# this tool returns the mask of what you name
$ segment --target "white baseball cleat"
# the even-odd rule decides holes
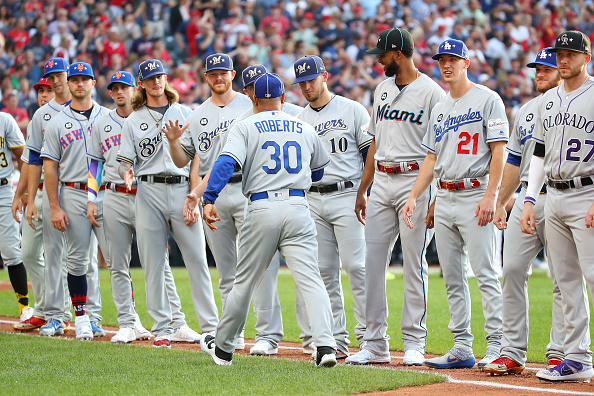
[[[265,356],[274,355],[278,353],[278,348],[274,347],[271,343],[265,340],[259,340],[250,350],[250,354],[253,355]]]
[[[29,319],[33,316],[34,309],[32,307],[28,307],[28,306],[24,308],[23,309],[21,313],[19,322],[23,322],[28,320]]]
[[[500,357],[500,352],[501,348],[499,346],[495,347],[487,347],[487,349],[484,358],[483,358],[477,363],[477,367],[481,370],[488,364],[492,363],[494,361]]]
[[[592,366],[586,366],[578,362],[566,359],[553,368],[541,370],[535,375],[541,380],[552,382],[589,382],[594,375],[594,371]]]
[[[217,351],[215,343],[215,337],[209,334],[204,336],[200,341],[200,346],[203,351],[210,355],[213,360],[217,365],[222,366],[230,366],[232,363],[232,354],[221,351],[218,353],[228,355],[230,356],[225,356],[225,358],[217,356],[216,351]]]
[[[148,340],[154,336],[149,331],[144,328],[139,319],[137,319],[134,325],[134,329],[136,340]]]
[[[382,355],[376,354],[372,352],[367,349],[363,349],[357,353],[348,357],[345,362],[349,364],[363,365],[366,364],[377,364],[390,363],[391,359],[390,354]]]
[[[424,362],[424,354],[417,350],[406,350],[405,353],[403,360],[404,365],[411,366],[419,366],[423,364]]]
[[[303,346],[303,353],[307,355],[311,355],[314,357],[317,350],[317,349],[314,343],[312,342],[311,342],[306,345]]]
[[[89,317],[85,314],[86,315],[76,316],[75,321],[75,331],[77,340],[89,340],[89,341],[93,339],[93,333]]]
[[[171,339],[172,342],[179,342],[196,343],[201,341],[201,335],[193,330],[186,324],[178,329],[176,331],[172,336]]]
[[[136,336],[134,329],[129,327],[121,327],[117,333],[111,338],[111,343],[129,343],[134,341],[137,339]]]
[[[236,343],[235,350],[241,350],[245,349],[245,341],[244,337],[241,337],[241,336],[237,338]]]

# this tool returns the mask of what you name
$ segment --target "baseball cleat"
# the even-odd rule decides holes
[[[76,316],[75,321],[75,331],[77,340],[87,340],[89,341],[93,339],[93,331],[91,323],[89,317],[85,314],[86,315]]]
[[[312,342],[309,343],[303,346],[303,353],[306,355],[310,355],[314,356],[314,353],[315,355],[317,349],[314,343]]]
[[[33,316],[33,312],[34,312],[33,308],[27,306],[22,309],[21,314],[19,320],[19,322],[24,322],[31,318]]]
[[[63,322],[63,331],[65,332],[69,332],[67,331],[71,330],[71,326],[70,321],[66,322]]]
[[[142,326],[141,322],[137,319],[134,325],[134,329],[136,340],[148,340],[154,336],[147,330]]]
[[[130,343],[136,340],[136,335],[134,329],[129,327],[121,327],[117,333],[111,338],[111,343]]]
[[[22,331],[30,331],[41,327],[45,325],[47,323],[46,322],[43,318],[35,316],[32,316],[32,317],[24,321],[14,324],[13,327],[15,330]]]
[[[500,357],[500,348],[499,346],[497,347],[487,347],[487,349],[484,358],[479,361],[477,365],[480,370],[482,370],[484,366],[491,363]]]
[[[337,364],[337,360],[336,356],[335,349],[331,347],[318,347],[317,350],[316,367],[329,367],[327,368],[333,367]]]
[[[253,355],[265,356],[274,355],[278,353],[278,348],[274,347],[271,343],[265,340],[259,340],[250,350],[250,354]]]
[[[241,350],[245,349],[245,341],[244,337],[238,337],[236,341],[235,350]]]
[[[455,347],[443,356],[425,360],[425,365],[429,367],[436,368],[446,369],[461,368],[473,368],[476,362],[475,358],[472,354],[472,352],[465,352]]]
[[[211,335],[206,335],[200,339],[200,346],[203,351],[210,355],[213,360],[217,365],[222,366],[230,366],[232,363],[232,353],[228,353],[221,350],[216,347],[215,342],[215,337]]]
[[[541,370],[535,375],[541,380],[551,382],[589,382],[594,374],[593,366],[585,366],[578,362],[566,359],[562,361],[562,363],[548,370]]]
[[[97,322],[92,321],[91,324],[91,326],[94,338],[95,337],[103,337],[107,334],[106,333],[104,329],[102,329],[101,325]]]
[[[403,359],[403,364],[409,366],[421,366],[423,363],[425,359],[424,358],[424,354],[421,352],[417,350],[406,350]]]
[[[39,329],[39,334],[42,336],[49,336],[60,335],[64,334],[64,326],[63,324],[60,320],[52,319]]]
[[[367,349],[363,349],[357,353],[346,358],[345,362],[349,364],[359,365],[370,364],[377,364],[390,363],[391,359],[390,355],[382,355],[376,354]]]
[[[155,337],[153,347],[162,348],[166,348],[170,349],[171,347],[171,340],[169,335],[165,335],[167,336]]]
[[[551,369],[562,363],[562,359],[561,359],[554,357],[550,357],[552,358],[548,358],[548,362],[547,369]]]
[[[171,338],[171,342],[176,342],[195,343],[200,342],[201,335],[193,330],[186,324],[181,327],[175,331]]]
[[[520,374],[525,368],[525,366],[517,362],[506,356],[501,356],[492,362],[487,364],[482,368],[485,373],[500,375],[509,374]]]

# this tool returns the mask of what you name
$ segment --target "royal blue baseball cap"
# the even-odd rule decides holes
[[[120,83],[134,87],[136,86],[135,80],[131,73],[124,71],[118,71],[112,75],[110,81],[110,82],[107,86],[108,91],[109,89],[110,91],[114,83]]]
[[[228,55],[220,53],[210,54],[206,59],[206,72],[214,70],[222,70],[233,71],[233,61]]]
[[[458,40],[451,39],[445,41],[440,44],[437,54],[433,55],[431,59],[438,60],[440,55],[453,55],[459,57],[463,59],[469,59],[469,56],[467,46],[462,41]]]
[[[536,68],[537,63],[538,64],[546,66],[553,68],[557,68],[556,57],[556,53],[548,51],[552,48],[548,47],[540,50],[536,55],[536,59],[532,62],[525,65],[529,68]]]
[[[76,62],[71,65],[70,65],[68,73],[68,79],[73,76],[87,76],[93,79],[94,79],[94,76],[92,67],[88,63],[82,62]]]
[[[256,80],[254,84],[254,95],[256,98],[269,99],[279,97],[283,95],[285,91],[284,89],[284,85],[281,78],[277,74],[271,73],[265,73]]]
[[[291,84],[296,84],[305,81],[309,81],[314,79],[326,71],[325,67],[321,58],[317,56],[304,56],[295,62],[294,66],[294,70],[296,78]]]
[[[165,70],[161,61],[154,59],[150,59],[143,62],[139,65],[138,79],[141,81],[156,75],[167,74]]]
[[[258,64],[259,65],[253,65],[246,68],[242,71],[242,80],[244,89],[251,84],[253,84],[258,78],[267,73],[267,69],[262,65]]]
[[[68,72],[69,64],[65,59],[61,58],[51,58],[45,63],[44,67],[44,71],[43,78],[47,78],[50,73],[61,72]]]

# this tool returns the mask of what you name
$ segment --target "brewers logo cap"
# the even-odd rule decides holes
[[[255,81],[254,86],[254,95],[256,98],[269,99],[279,97],[283,95],[285,91],[284,89],[284,85],[281,78],[277,74],[271,73],[265,73]]]
[[[453,55],[459,57],[463,59],[469,59],[468,50],[466,46],[462,41],[458,40],[451,39],[443,42],[439,46],[437,54],[433,55],[431,59],[438,60],[440,55]]]
[[[68,72],[69,64],[65,59],[61,58],[52,58],[46,62],[44,66],[44,71],[43,78],[47,78],[50,73],[61,72]]]
[[[382,54],[391,51],[409,52],[414,50],[414,42],[412,37],[407,30],[398,28],[392,28],[382,31],[378,37],[376,47],[367,50],[366,54]]]
[[[294,65],[294,70],[296,78],[291,84],[296,84],[304,81],[308,81],[312,80],[316,78],[324,72],[326,72],[322,59],[317,56],[314,55],[310,56],[305,56],[296,61]]]
[[[135,80],[131,73],[124,71],[118,71],[112,75],[110,81],[110,82],[107,86],[108,91],[109,89],[110,91],[114,83],[120,83],[134,87],[136,86]]]
[[[138,78],[141,81],[156,75],[167,74],[165,70],[161,61],[154,59],[150,59],[143,62],[139,65],[139,69]]]
[[[264,74],[267,73],[267,69],[262,65],[253,65],[248,67],[243,70],[242,75],[243,88],[245,88],[251,84],[252,84],[260,77]]]
[[[532,62],[525,65],[529,68],[536,68],[537,63],[538,64],[546,66],[553,68],[557,68],[556,58],[556,54],[554,52],[550,52],[551,48],[549,47],[540,50],[536,55],[536,59]]]
[[[47,78],[40,78],[38,83],[34,85],[33,84],[33,88],[37,91],[39,90],[41,86],[50,86],[49,82],[48,82]]]
[[[77,62],[70,65],[68,73],[68,79],[73,76],[87,76],[93,79],[94,79],[93,69],[92,68],[90,64],[83,62]]]
[[[228,55],[220,53],[214,53],[216,54],[209,55],[206,59],[206,72],[214,70],[222,70],[233,71],[233,61]]]
[[[581,32],[577,31],[566,31],[566,32],[559,34],[556,39],[553,47],[548,52],[555,52],[560,49],[569,50],[590,54],[591,50],[591,46],[590,39],[586,35]]]

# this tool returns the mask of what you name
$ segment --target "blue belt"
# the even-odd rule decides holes
[[[269,194],[265,190],[265,192],[256,193],[251,195],[250,197],[250,201],[254,201],[263,199],[267,199],[269,198]],[[289,196],[294,196],[305,197],[305,195],[304,191],[300,190],[296,190],[290,189],[289,192]]]

